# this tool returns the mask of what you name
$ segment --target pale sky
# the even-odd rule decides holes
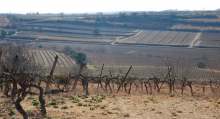
[[[214,10],[218,8],[220,8],[220,0],[1,0],[0,3],[0,13],[27,13],[31,12],[48,13],[58,13],[62,12],[67,13],[80,13],[99,12],[103,12],[124,11],[159,11],[171,9],[186,10]]]

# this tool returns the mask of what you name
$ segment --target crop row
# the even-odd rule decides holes
[[[175,78],[181,79],[184,75],[187,79],[194,80],[198,80],[196,79],[203,80],[207,80],[217,78],[220,74],[220,72],[219,71],[215,71],[214,73],[210,70],[206,69],[194,68],[192,68],[188,74],[189,75],[185,75],[188,73],[179,69],[180,70],[175,70]],[[131,75],[139,76],[150,77],[155,77],[153,76],[160,78],[165,78],[167,73],[167,67],[163,67],[147,66],[139,67],[141,66],[133,66],[131,71],[130,72]],[[124,74],[128,70],[129,66],[105,66],[105,71],[104,69],[103,74],[109,74],[109,70],[116,73],[120,73]],[[100,69],[101,65],[95,65],[96,68],[102,70]],[[100,72],[94,72],[98,74]]]
[[[66,37],[71,38],[86,39],[115,39],[117,37],[119,36],[110,36],[100,35],[102,36],[89,35],[73,34],[67,33],[69,34],[63,33],[56,32],[58,33],[52,32],[46,32],[30,31],[22,31],[22,32],[13,36],[10,37],[32,37],[37,38],[39,36],[45,36],[60,37]]]
[[[90,30],[88,31],[93,31],[95,29],[99,29],[99,31],[103,32],[107,32],[122,33],[133,33],[136,31],[133,29],[117,28],[115,28],[109,27],[111,28],[101,27],[92,26],[78,25],[69,24],[55,23],[42,23],[38,22],[40,23],[31,23],[26,25],[31,26],[36,26],[51,27],[57,27],[69,29],[82,30],[86,31]]]
[[[198,33],[190,32],[185,32],[167,31],[163,31],[147,30],[143,30],[137,35],[133,36],[123,40],[126,41],[132,41],[136,43],[148,44],[152,44],[169,45],[188,45],[193,41],[197,34]]]
[[[44,50],[32,50],[33,53],[35,57],[35,61],[39,64],[40,64],[46,67],[52,67],[53,65],[54,59],[57,54],[59,57],[57,65],[57,67],[61,67],[68,68],[75,66],[75,62],[71,60],[71,59],[64,55],[54,51]]]

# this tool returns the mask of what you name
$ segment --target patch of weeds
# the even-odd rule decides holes
[[[82,111],[82,113],[85,113],[87,111]]]
[[[113,113],[116,114],[118,114],[118,112]]]
[[[176,95],[172,94],[171,93],[170,97],[174,97]]]
[[[78,95],[79,98],[84,99],[89,97],[86,95]]]
[[[82,103],[78,103],[78,106],[83,106],[83,104]]]
[[[56,105],[54,105],[54,108],[60,108]]]
[[[174,112],[172,112],[172,116],[179,116]]]
[[[102,99],[98,99],[95,101],[99,102],[102,102]]]
[[[155,109],[151,109],[151,111],[155,111]]]
[[[113,112],[109,111],[106,112],[109,114],[113,114]]]
[[[34,116],[34,112],[30,111],[27,112],[28,116],[33,117]]]
[[[90,110],[94,110],[96,108],[90,107]]]
[[[100,109],[105,109],[105,106],[101,106],[103,107],[100,107]]]
[[[162,111],[157,111],[156,114],[162,114]]]
[[[152,101],[154,103],[158,103],[156,99],[152,98],[149,100]]]
[[[88,105],[86,104],[82,105],[85,107],[88,107]]]
[[[63,106],[65,107],[61,107],[61,109],[68,109],[68,106]]]
[[[143,101],[144,103],[148,103],[150,101]]]
[[[181,111],[177,111],[177,113],[184,113]]]
[[[73,103],[79,103],[79,101],[78,100],[74,100],[74,101],[71,102]]]
[[[117,108],[112,108],[112,110],[117,110]]]
[[[95,108],[100,107],[100,105],[95,105]]]
[[[71,99],[69,100],[77,100],[77,98],[73,96],[68,97]]]
[[[12,100],[7,100],[3,102],[6,103],[4,104],[8,103],[12,104],[13,103]]]
[[[49,103],[49,105],[58,105],[54,102],[50,102],[52,103]]]
[[[33,97],[31,96],[26,99],[28,99],[32,100],[36,98]]]
[[[209,106],[204,107],[207,108],[209,108]]]
[[[105,95],[101,95],[101,98],[102,100],[106,98],[106,96]]]
[[[61,103],[65,104],[65,100],[62,100]]]
[[[48,107],[51,105],[49,104],[44,105],[47,107]]]
[[[34,99],[32,102],[32,103],[34,106],[39,105],[39,101]]]
[[[56,99],[52,99],[52,102],[56,102],[57,100]]]
[[[84,101],[85,102],[89,102],[86,98]]]
[[[129,117],[131,116],[127,113],[123,115],[125,116],[123,117]]]
[[[11,116],[16,114],[14,110],[13,112],[12,109],[9,114]]]
[[[93,106],[90,104],[88,104],[88,106]]]

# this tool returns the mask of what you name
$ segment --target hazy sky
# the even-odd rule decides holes
[[[79,13],[100,12],[124,11],[159,11],[171,9],[188,10],[214,10],[218,8],[220,8],[220,0],[1,0],[0,5],[0,13],[26,13],[30,12],[49,13],[58,13],[62,12],[67,13]]]

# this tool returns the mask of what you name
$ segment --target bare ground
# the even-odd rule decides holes
[[[157,94],[154,90],[153,95],[147,95],[146,93],[139,90],[133,91],[131,95],[124,93],[120,92],[117,94],[115,93],[111,94],[105,93],[99,89],[100,91],[96,93],[96,86],[90,85],[91,94],[87,98],[82,91],[81,87],[79,87],[77,92],[61,93],[53,95],[45,95],[47,113],[47,117],[51,117],[52,119],[63,118],[70,119],[77,118],[81,119],[90,118],[94,119],[101,118],[99,119],[116,118],[130,118],[134,119],[138,118],[150,119],[154,118],[159,119],[180,118],[180,119],[184,118],[199,119],[213,119],[220,118],[220,100],[218,96],[212,97],[208,91],[204,94],[201,93],[200,86],[194,86],[195,92],[195,96],[190,96],[189,90],[187,88],[183,96],[176,90],[173,95],[166,94],[168,88],[163,88],[163,92],[161,94]],[[17,112],[13,104],[9,101],[9,98],[7,98],[1,94],[0,103],[0,114],[1,118],[22,118],[22,115]],[[39,97],[35,96],[27,96],[25,100],[21,103],[24,108],[28,113],[30,118],[40,118],[40,110],[39,106],[33,106],[31,102]],[[9,116],[10,111],[14,111],[16,114]],[[79,103],[82,103],[82,106],[79,106]],[[53,101],[56,105],[51,104]]]

